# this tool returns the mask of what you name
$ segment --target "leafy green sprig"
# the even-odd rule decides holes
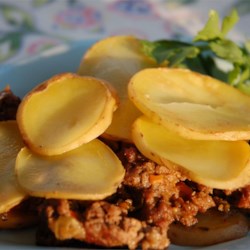
[[[161,40],[153,42],[145,40],[142,40],[143,50],[146,54],[153,58],[160,64],[165,64],[169,67],[177,67],[188,68],[195,71],[212,76],[225,82],[233,86],[250,95],[250,42],[240,45],[226,37],[240,19],[236,10],[233,10],[229,15],[224,18],[220,25],[220,19],[218,14],[215,10],[211,10],[206,24],[202,30],[195,36],[192,42],[184,42],[173,40]]]

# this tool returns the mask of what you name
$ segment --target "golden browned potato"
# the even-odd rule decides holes
[[[75,149],[60,155],[52,156],[44,156],[36,154],[27,148],[23,148],[18,154],[16,162],[16,170],[17,180],[19,184],[29,195],[33,196],[49,198],[63,199],[94,200],[103,199],[114,193],[122,181],[125,173],[123,166],[118,158],[109,147],[99,140],[95,139]]]
[[[32,226],[36,224],[38,219],[37,215],[32,214],[22,211],[23,212],[16,211],[12,211],[12,210],[4,214],[0,214],[0,229],[5,229],[3,230],[10,229],[17,229],[26,228]]]
[[[0,124],[0,184],[0,214],[10,210],[21,202],[28,194],[22,190],[16,181],[15,174],[15,160],[18,153],[20,149],[24,146],[16,121],[1,121]]]
[[[82,77],[78,75],[70,73],[66,73],[54,76],[36,87],[27,94],[22,101],[18,109],[17,116],[18,125],[23,138],[27,146],[33,151],[43,155],[54,155],[63,153],[78,147],[83,143],[86,143],[97,137],[105,131],[112,121],[113,113],[117,107],[117,97],[113,89],[104,81],[90,77]]]
[[[133,140],[138,149],[148,158],[156,162],[179,170],[182,172],[192,180],[199,183],[213,188],[226,189],[236,189],[246,185],[250,182],[250,145],[245,141],[195,140],[185,138],[159,124],[155,123],[145,116],[142,116],[135,121],[132,130],[132,134]]]
[[[127,87],[129,80],[134,74],[142,69],[152,67],[156,67],[157,63],[152,58],[148,57],[143,53],[139,39],[132,36],[128,36],[114,36],[103,39],[99,41],[89,48],[82,58],[78,71],[79,75],[88,75],[103,79],[111,83],[112,85],[117,91],[120,100],[120,104],[114,115],[113,120],[110,127],[106,130],[104,135],[109,138],[118,139],[120,140],[131,141],[130,129],[133,122],[141,113],[128,98]]]
[[[128,87],[129,97],[138,108],[147,116],[152,120],[185,137],[191,139],[214,140],[246,140],[250,139],[250,97],[244,94],[238,90],[214,78],[184,69],[156,68],[158,69],[144,69],[134,75],[130,81]]]

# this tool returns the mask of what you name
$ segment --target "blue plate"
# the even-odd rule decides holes
[[[22,97],[30,90],[38,84],[56,74],[66,72],[77,72],[81,59],[86,50],[96,41],[94,40],[88,40],[90,41],[79,42],[72,45],[63,45],[44,52],[34,57],[23,60],[11,65],[2,65],[0,69],[0,89],[2,89],[9,84],[15,95]],[[5,231],[0,232],[0,249],[11,250],[53,250],[60,249],[69,250],[73,248],[39,247],[35,246],[35,235],[34,230],[22,230],[13,232]],[[236,250],[246,250],[250,249],[250,236],[237,240],[213,246],[200,248],[188,247],[180,247],[171,245],[168,250]]]
[[[35,86],[40,83],[54,75],[59,73],[68,72],[76,72],[79,66],[82,57],[84,53],[95,41],[93,40],[88,40],[90,41],[78,42],[71,45],[63,45],[53,48],[42,53],[34,57],[22,60],[10,65],[4,65],[0,66],[0,89],[3,89],[6,85],[10,85],[14,93],[19,96],[22,97],[30,90]]]

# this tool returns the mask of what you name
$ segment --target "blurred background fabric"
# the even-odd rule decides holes
[[[237,9],[240,17],[240,19],[235,28],[230,34],[235,40],[239,41],[249,39],[250,35],[250,30],[248,26],[250,22],[250,0],[0,0],[0,65],[8,64],[40,53],[48,49],[61,44],[70,44],[76,42],[83,42],[87,40],[97,40],[107,36],[127,34],[134,35],[138,37],[153,40],[171,38],[185,40],[190,40],[204,25],[208,18],[209,10],[213,9],[219,12],[221,17],[229,14],[232,9]]]

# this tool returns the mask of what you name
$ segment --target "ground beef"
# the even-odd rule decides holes
[[[45,205],[45,209],[42,214],[41,221],[48,223],[45,228],[49,228],[54,234],[56,238],[61,241],[65,241],[73,239],[85,242],[83,245],[84,247],[85,243],[108,247],[127,246],[132,249],[136,247],[143,236],[142,228],[144,227],[142,222],[134,218],[127,217],[128,210],[123,206],[111,204],[105,201],[100,201],[94,202],[81,210],[72,208],[72,204],[77,207],[74,201],[62,200],[46,200]],[[38,244],[44,244],[43,237],[41,237],[45,232],[40,232],[37,238]]]
[[[167,237],[169,226],[173,221],[178,221],[187,226],[193,225],[197,221],[196,216],[198,212],[204,212],[211,207],[216,205],[212,197],[212,190],[201,185],[196,184],[187,179],[184,175],[177,171],[155,163],[146,158],[131,144],[112,145],[112,147],[122,162],[126,170],[124,181],[115,194],[104,201],[100,201],[81,203],[78,201],[56,200],[46,200],[41,209],[41,222],[37,240],[38,244],[56,245],[74,241],[81,246],[88,244],[106,247],[127,247],[131,250],[141,246],[144,249],[165,249],[170,243]]]
[[[0,121],[10,120],[14,120],[16,119],[16,115],[17,109],[21,101],[19,97],[15,96],[12,92],[9,87],[7,87],[2,91],[0,93]]]
[[[250,185],[248,185],[244,187],[236,190],[234,191],[221,191],[219,192],[223,192],[224,196],[222,195],[219,196],[224,198],[224,203],[225,201],[229,204],[234,206],[235,207],[246,210],[250,210]]]
[[[250,209],[250,185],[249,185],[245,187],[240,189],[239,191],[238,189],[238,194],[237,207],[246,209]]]
[[[125,178],[115,194],[102,201],[81,201],[46,199],[39,199],[32,207],[39,210],[39,224],[37,232],[37,244],[53,246],[100,247],[126,247],[133,249],[140,247],[145,250],[152,249],[166,249],[170,243],[167,237],[169,226],[174,222],[180,223],[186,226],[191,226],[197,222],[196,214],[205,212],[213,207],[226,212],[230,210],[231,206],[250,211],[250,186],[233,191],[212,189],[191,181],[182,173],[166,166],[160,165],[146,158],[138,151],[134,145],[104,140],[113,150],[121,160],[126,170]],[[20,99],[13,94],[8,87],[0,93],[0,120],[14,120]],[[1,221],[8,219],[8,214],[1,214]],[[26,207],[25,203],[21,203],[19,207]]]

